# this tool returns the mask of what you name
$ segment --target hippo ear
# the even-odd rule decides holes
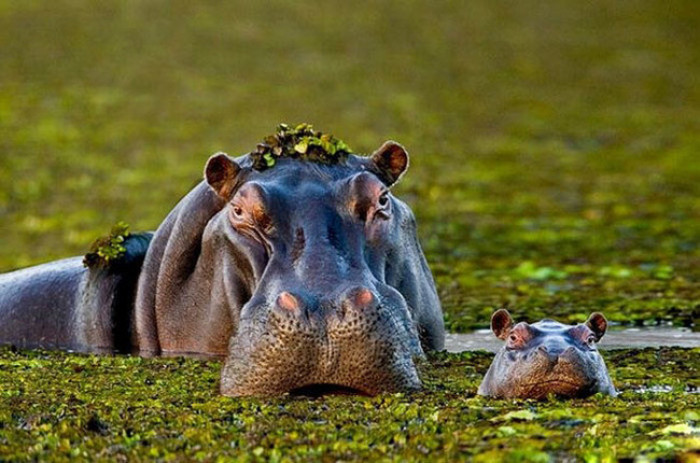
[[[216,153],[209,158],[206,165],[204,175],[207,182],[217,195],[226,200],[230,199],[230,196],[236,184],[237,177],[241,169],[239,165],[225,153]]]
[[[398,143],[393,141],[386,141],[381,147],[372,154],[371,159],[371,170],[388,186],[395,184],[405,172],[408,168],[409,162],[408,154],[404,147]]]
[[[491,328],[494,334],[500,339],[505,340],[511,327],[512,327],[514,323],[512,318],[509,312],[505,309],[500,309],[493,313],[491,320]]]
[[[603,314],[597,312],[593,312],[589,317],[585,324],[593,332],[596,337],[596,342],[600,340],[606,332],[607,326],[607,321]]]

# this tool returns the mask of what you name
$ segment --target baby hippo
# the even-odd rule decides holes
[[[548,319],[532,324],[521,322],[516,324],[507,310],[501,309],[492,314],[491,329],[498,338],[506,341],[505,345],[496,355],[478,390],[478,394],[500,398],[527,398],[540,399],[552,394],[563,397],[584,397],[600,392],[614,396],[617,394],[603,360],[596,347],[596,343],[601,339],[607,329],[607,321],[601,313],[593,313],[584,324],[567,325]]]

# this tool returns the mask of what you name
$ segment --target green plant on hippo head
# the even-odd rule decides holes
[[[291,126],[287,124],[280,124],[277,128],[277,132],[264,138],[263,142],[259,143],[256,148],[250,155],[253,161],[253,168],[260,171],[274,166],[279,158],[289,158],[300,159],[325,164],[335,164],[343,162],[351,152],[351,148],[346,143],[330,134],[315,131],[312,125],[304,122],[295,126]]]

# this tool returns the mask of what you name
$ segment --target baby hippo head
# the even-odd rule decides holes
[[[600,392],[615,396],[616,392],[604,362],[596,346],[606,331],[607,322],[604,316],[597,312],[592,314],[584,324],[566,325],[546,318],[534,324],[523,322],[515,324],[507,310],[501,309],[492,314],[491,327],[494,334],[506,343],[496,355],[478,390],[480,395],[502,398],[527,398],[540,399],[552,394],[563,397],[584,397]]]

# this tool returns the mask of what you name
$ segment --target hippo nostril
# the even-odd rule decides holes
[[[374,298],[371,292],[367,288],[362,288],[357,291],[354,296],[354,302],[357,307],[367,307],[371,303]]]
[[[358,287],[348,291],[347,296],[345,302],[349,308],[352,308],[356,310],[364,310],[370,307],[375,303],[376,299],[373,293],[369,289],[362,287]]]
[[[298,310],[300,306],[299,301],[294,295],[286,291],[282,291],[284,292],[280,293],[277,299],[277,305],[282,309],[290,311],[294,311]]]
[[[569,346],[560,354],[560,358],[566,360],[572,360],[576,358],[577,354],[577,350],[574,346]]]
[[[551,349],[544,345],[540,345],[537,349],[537,352],[548,361],[550,365],[554,365],[558,362],[559,356],[560,351],[555,348]]]

